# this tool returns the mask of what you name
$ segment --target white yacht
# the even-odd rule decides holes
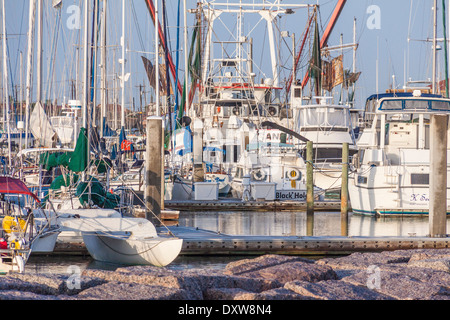
[[[313,97],[308,104],[303,103],[301,98],[298,94],[293,97],[294,112],[297,132],[308,140],[313,142],[314,184],[318,187],[326,190],[331,189],[339,189],[341,186],[342,162],[342,148],[344,143],[349,144],[349,156],[352,157],[357,151],[350,110],[350,106],[345,104],[336,104],[329,101],[333,97]],[[300,142],[300,144],[306,151],[306,142]]]
[[[403,216],[428,214],[429,208],[430,141],[430,120],[432,114],[450,114],[450,99],[446,99],[436,95],[422,94],[420,90],[416,90],[412,93],[405,93],[374,95],[367,99],[364,116],[367,126],[363,131],[358,141],[359,151],[353,162],[355,169],[353,176],[349,181],[349,193],[352,209],[354,213],[366,215]]]

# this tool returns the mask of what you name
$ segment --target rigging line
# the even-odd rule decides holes
[[[56,63],[56,55],[58,44],[59,34],[61,19],[61,9],[59,9],[57,15],[56,27],[54,30],[56,31],[53,36],[51,52],[53,56],[52,60],[49,64],[47,72],[48,72],[47,77],[47,83],[45,97],[48,98],[53,88],[53,83],[52,79],[54,74],[54,70],[55,70],[54,66]]]
[[[137,30],[138,38],[140,45],[142,51],[145,51],[145,48],[143,40],[141,31],[138,23],[136,22],[138,21],[136,12],[134,2],[134,1],[135,0],[131,1],[131,6],[133,17],[134,23]]]
[[[23,27],[23,23],[25,12],[24,8],[25,2],[26,1],[22,2],[22,8],[21,13],[22,11],[21,21],[18,36],[19,36],[17,48],[16,52],[20,52],[20,48],[21,40],[22,35],[26,35],[27,34],[22,34]],[[19,67],[19,59],[17,59],[15,64],[14,71],[15,69],[14,73],[17,74],[17,70]],[[18,71],[21,72],[22,72],[22,70]]]

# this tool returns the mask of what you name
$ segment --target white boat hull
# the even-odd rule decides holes
[[[190,200],[192,197],[193,192],[192,183],[191,181],[183,180],[169,181],[167,180],[165,181],[164,200],[177,200],[181,201],[186,200]]]
[[[58,237],[60,233],[59,229],[58,231],[52,232],[48,232],[38,236],[39,237],[35,238],[31,246],[31,253],[52,253],[54,250],[55,245]]]
[[[182,239],[174,238],[157,237],[153,238],[141,238],[133,239],[128,235],[97,232],[83,232],[83,239],[87,249],[92,257],[96,260],[104,262],[127,265],[152,265],[162,267],[171,263],[180,253],[182,246]]]
[[[372,216],[417,216],[429,214],[429,185],[412,185],[409,183],[411,174],[416,168],[408,168],[407,170],[401,167],[393,168],[392,172],[398,172],[402,174],[384,175],[385,168],[381,167],[374,167],[368,178],[359,176],[359,183],[358,177],[349,179],[349,193],[351,205],[353,213]],[[450,208],[450,202],[447,201],[448,212]],[[450,191],[447,186],[447,193]]]

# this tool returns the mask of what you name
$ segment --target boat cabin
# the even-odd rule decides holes
[[[371,163],[375,165],[387,163],[393,165],[412,162],[419,163],[426,163],[430,160],[428,153],[417,153],[416,150],[428,150],[430,147],[430,123],[432,114],[450,114],[450,99],[446,99],[436,95],[422,94],[415,92],[414,94],[392,95],[388,96],[384,95],[378,100],[376,95],[371,97],[367,100],[364,118],[366,127],[358,141],[358,147],[361,149],[359,153],[365,153],[365,161],[361,154],[360,157],[363,163]],[[371,150],[369,157],[367,149]]]

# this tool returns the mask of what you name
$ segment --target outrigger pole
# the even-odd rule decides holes
[[[161,45],[166,53],[167,49],[168,50],[163,32],[160,24],[158,21],[158,32]],[[155,21],[155,8],[152,0],[145,0],[148,9],[152,19],[154,23]],[[173,62],[172,56],[171,56],[170,52],[167,53],[168,57],[169,67],[173,77],[176,79],[177,71]],[[177,84],[178,90],[180,94],[183,94],[183,90],[180,82],[178,79]],[[155,53],[158,54],[158,52]],[[169,81],[169,79],[166,80]]]
[[[329,37],[339,17],[346,2],[346,0],[339,0],[338,4],[337,4],[325,31],[320,42],[320,49],[324,48],[326,45]],[[302,82],[302,88],[304,88],[309,80],[309,72],[307,72]]]

